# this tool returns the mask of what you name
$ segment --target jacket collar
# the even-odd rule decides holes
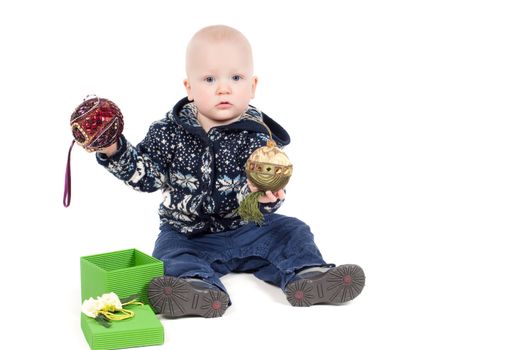
[[[227,132],[234,131],[243,130],[268,134],[267,130],[261,123],[263,122],[271,130],[273,139],[279,146],[284,146],[290,143],[290,137],[286,130],[271,118],[253,106],[249,105],[243,116],[237,121],[230,124],[220,126],[213,128]],[[179,101],[167,115],[168,118],[184,128],[189,132],[205,140],[207,139],[207,135],[197,120],[197,109],[194,103],[190,101],[185,97]]]

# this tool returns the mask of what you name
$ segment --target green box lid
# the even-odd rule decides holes
[[[129,319],[118,321],[111,321],[111,328],[106,328],[93,319],[81,313],[81,327],[89,345],[92,350],[102,350],[119,349],[142,346],[159,345],[163,344],[164,340],[164,332],[162,324],[148,305],[132,305],[124,307],[134,312],[135,316]]]

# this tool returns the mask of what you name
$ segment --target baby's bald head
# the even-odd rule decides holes
[[[186,57],[186,68],[187,76],[191,72],[195,62],[199,60],[203,56],[205,48],[215,45],[215,44],[226,43],[237,50],[237,54],[242,55],[243,59],[250,67],[251,73],[253,69],[253,61],[251,45],[245,36],[240,32],[234,28],[223,25],[213,25],[201,29],[194,35],[187,46]]]
[[[203,28],[195,34],[188,44],[186,58],[186,67],[187,77],[184,81],[189,101],[193,101],[198,110],[197,119],[207,133],[211,127],[228,124],[238,120],[247,109],[250,101],[254,97],[258,79],[253,74],[253,64],[251,47],[245,36],[235,29],[221,25],[216,25]]]

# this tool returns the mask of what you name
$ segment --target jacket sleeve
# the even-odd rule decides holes
[[[165,185],[166,179],[168,154],[167,148],[162,148],[163,140],[166,140],[166,123],[162,122],[155,122],[150,128],[144,140],[135,147],[130,144],[122,134],[119,140],[118,152],[110,157],[100,153],[95,154],[97,161],[116,177],[135,190],[145,192],[153,192],[159,189]]]

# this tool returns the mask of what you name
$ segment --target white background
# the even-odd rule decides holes
[[[134,144],[142,140],[149,126],[184,96],[184,51],[190,36],[205,25],[221,23],[241,30],[253,44],[256,72],[260,79],[254,104],[281,123],[291,134],[292,144],[286,149],[296,168],[281,213],[299,217],[311,226],[319,246],[328,262],[361,264],[367,273],[367,286],[360,297],[343,307],[290,308],[280,290],[246,274],[226,276],[223,280],[234,303],[220,320],[195,318],[163,321],[166,340],[163,349],[280,349],[284,348],[405,349],[526,349],[527,301],[525,244],[527,199],[526,174],[527,12],[523,1],[253,1],[104,1],[4,1],[0,7],[0,92],[2,168],[1,175],[1,297],[4,323],[0,346],[4,349],[88,349],[80,328],[79,257],[133,247],[151,254],[158,231],[157,207],[161,194],[136,193],[112,177],[78,146],[72,153],[73,198],[70,209],[61,205],[67,149],[72,138],[67,121],[74,109],[89,92],[114,100],[125,115],[125,134]]]

